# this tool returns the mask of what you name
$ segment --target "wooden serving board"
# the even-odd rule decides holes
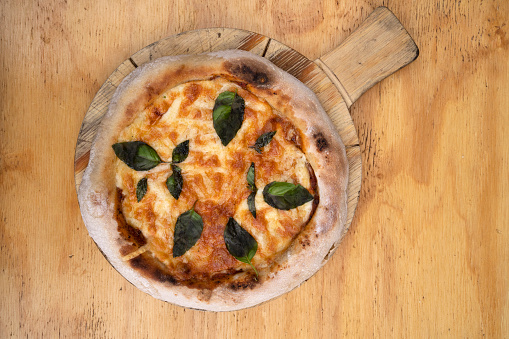
[[[346,148],[346,152],[350,168],[347,192],[348,196],[347,229],[351,224],[359,198],[362,172],[359,139],[349,111],[350,106],[367,90],[386,77],[414,60],[418,55],[418,48],[396,17],[386,7],[379,7],[362,23],[360,27],[338,47],[314,61],[310,60],[298,52],[280,42],[263,35],[248,31],[229,28],[217,28],[193,30],[165,38],[149,45],[136,53],[119,65],[102,86],[94,98],[84,118],[77,141],[75,157],[75,178],[76,190],[80,185],[83,173],[89,161],[90,148],[102,118],[106,114],[111,99],[117,87],[127,75],[142,64],[163,56],[201,53],[232,49],[242,49],[264,57],[282,69],[294,76],[314,91],[337,129]]]

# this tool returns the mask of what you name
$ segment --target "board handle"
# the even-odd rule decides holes
[[[335,83],[349,108],[361,95],[378,82],[415,60],[419,53],[417,45],[393,13],[387,7],[378,7],[349,37],[336,48],[319,58],[316,62]]]

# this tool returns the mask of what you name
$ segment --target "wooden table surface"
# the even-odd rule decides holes
[[[381,1],[205,0],[145,1],[3,0],[0,5],[0,291],[0,337],[197,338],[230,338],[431,337],[481,337],[498,338],[509,337],[509,135],[509,1]],[[74,150],[82,119],[99,87],[119,64],[144,46],[167,36],[196,28],[227,27],[244,29],[267,35],[291,47],[313,60],[335,48],[379,5],[390,7],[420,47],[418,60],[373,87],[350,108],[360,141],[363,179],[359,204],[351,228],[332,259],[310,280],[288,294],[254,308],[235,312],[216,313],[191,310],[158,301],[134,288],[110,266],[89,237],[80,215],[74,184]]]

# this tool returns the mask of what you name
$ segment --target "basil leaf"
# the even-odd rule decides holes
[[[254,191],[248,196],[247,201],[247,202],[249,210],[255,219],[256,219],[256,208],[255,203],[256,191]]]
[[[133,169],[137,171],[144,171],[149,170],[153,168],[162,162],[156,151],[150,146],[144,142],[140,141],[133,141],[129,142],[115,143],[112,147],[117,157],[121,160],[128,166]]]
[[[137,201],[140,202],[143,198],[147,191],[148,185],[148,180],[145,176],[145,178],[140,179],[137,185],[136,191]]]
[[[174,163],[178,163],[182,162],[188,157],[189,151],[189,140],[186,140],[175,147],[172,153],[172,162]]]
[[[276,133],[276,131],[272,131],[263,134],[259,137],[258,138],[253,146],[249,146],[249,148],[253,148],[256,152],[260,153],[262,152],[261,148],[269,144],[273,138]]]
[[[266,203],[275,208],[283,210],[289,210],[302,205],[314,199],[314,198],[308,190],[299,184],[295,185],[291,183],[283,182],[273,182],[264,187],[263,196]]]
[[[147,170],[152,168],[158,165],[161,161],[161,160],[156,151],[152,147],[147,144],[143,144],[139,146],[137,151],[134,164],[136,165],[134,166],[143,170]]]
[[[173,172],[171,176],[166,180],[166,185],[169,191],[174,198],[178,200],[179,197],[183,187],[183,178],[181,173],[181,169],[177,166],[173,165],[171,167]]]
[[[200,237],[203,229],[203,222],[202,218],[199,214],[194,211],[194,205],[193,208],[181,214],[178,218],[175,227],[174,235],[173,258],[181,256],[187,252],[191,247],[193,247]]]
[[[251,163],[249,170],[248,168],[247,177],[248,186],[252,192],[257,190],[255,183],[255,167],[254,163]]]
[[[213,126],[221,141],[224,146],[227,146],[230,141],[234,138],[241,126],[244,118],[245,100],[236,93],[228,91],[220,93],[216,99],[213,111]]]
[[[254,270],[258,277],[258,273],[256,269],[252,264],[251,261],[257,251],[258,245],[256,241],[253,236],[239,225],[234,219],[230,217],[227,223],[224,233],[224,239],[228,252],[238,260],[245,263],[249,264]]]

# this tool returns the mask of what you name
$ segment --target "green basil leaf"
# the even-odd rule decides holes
[[[177,166],[173,165],[171,167],[173,172],[171,176],[166,180],[166,185],[168,189],[172,196],[176,199],[178,199],[182,190],[183,186],[183,178],[181,173],[181,169]]]
[[[273,182],[264,187],[263,196],[266,203],[275,208],[283,210],[289,210],[302,205],[314,199],[310,192],[305,188],[299,184],[295,185],[291,183],[283,182]]]
[[[175,227],[174,235],[173,258],[181,256],[187,252],[191,247],[193,247],[200,237],[203,229],[203,222],[202,218],[199,214],[194,211],[194,205],[193,208],[181,214],[178,218]]]
[[[249,210],[255,219],[256,219],[256,208],[255,203],[256,191],[254,191],[248,196],[247,201],[247,202]]]
[[[184,161],[188,156],[189,152],[189,140],[186,140],[175,147],[172,153],[172,162],[175,163],[180,163]]]
[[[249,146],[249,148],[253,148],[256,152],[260,153],[262,152],[261,148],[267,145],[271,142],[273,138],[276,133],[276,131],[273,131],[262,134],[259,138],[258,136],[258,138],[253,146]]]
[[[224,233],[224,239],[228,252],[238,260],[245,263],[249,264],[254,270],[258,277],[258,273],[256,269],[252,264],[251,261],[257,251],[258,245],[256,241],[253,236],[238,224],[234,219],[230,217],[227,223]]]
[[[255,167],[254,163],[251,163],[249,170],[248,168],[247,177],[248,187],[249,187],[251,191],[256,191],[255,178]]]
[[[137,185],[136,191],[137,201],[140,202],[143,198],[147,191],[148,185],[148,180],[145,176],[145,178],[140,179]]]
[[[128,166],[133,169],[137,171],[144,171],[149,170],[156,166],[162,162],[156,151],[150,146],[144,142],[140,141],[134,141],[130,142],[115,143],[112,147],[117,157],[121,160]]]
[[[245,100],[236,93],[228,91],[220,93],[217,98],[213,110],[213,126],[221,141],[224,146],[227,146],[230,141],[234,138],[241,126],[244,118]]]
[[[156,151],[152,147],[147,144],[142,144],[138,149],[136,154],[135,161],[135,167],[139,168],[142,170],[148,170],[158,165],[161,161],[161,160]]]

